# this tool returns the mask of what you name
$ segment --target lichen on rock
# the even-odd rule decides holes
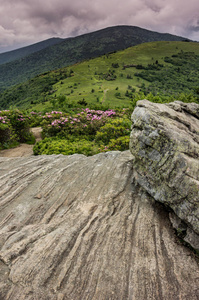
[[[186,223],[188,227],[186,239],[194,247],[198,248],[199,241],[192,242],[191,234],[199,238],[199,105],[192,103],[185,103],[178,101],[167,104],[162,104],[152,103],[146,100],[137,101],[137,106],[132,115],[132,128],[130,140],[130,150],[134,157],[134,176],[139,184],[156,200],[170,207],[180,219]]]

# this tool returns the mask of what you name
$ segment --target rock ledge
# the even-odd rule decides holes
[[[171,214],[171,219],[178,231],[182,230],[184,235],[184,239],[188,242],[195,248],[199,250],[199,105],[192,103],[185,103],[178,101],[167,104],[160,104],[152,103],[146,100],[138,101],[137,106],[132,115],[132,123],[133,121],[130,143],[130,150],[134,157],[134,176],[137,182],[156,200],[172,208],[175,214]]]
[[[122,152],[111,152],[90,157],[80,155],[64,156],[60,155],[23,158],[0,158],[0,299],[7,300],[80,300],[84,299],[91,300],[148,300],[175,300],[179,299],[194,300],[199,299],[199,265],[189,249],[178,243],[163,205],[157,203],[139,187],[132,183],[132,173],[133,163],[130,151]]]

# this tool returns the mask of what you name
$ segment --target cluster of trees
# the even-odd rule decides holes
[[[164,60],[165,62],[170,63],[170,66],[164,66],[158,63],[154,69],[154,65],[149,65],[140,72],[135,73],[136,77],[144,79],[151,83],[147,86],[144,85],[139,89],[146,94],[151,92],[154,95],[158,93],[172,95],[180,93],[191,93],[196,96],[199,94],[199,57],[192,52],[183,52],[183,51],[175,55],[172,55],[172,57],[165,57]]]
[[[73,75],[73,70],[62,69],[52,72],[46,72],[41,75],[39,75],[32,79],[21,84],[15,86],[0,93],[0,101],[2,109],[7,108],[11,106],[20,106],[26,103],[36,104],[37,103],[44,102],[48,100],[48,95],[50,95],[54,92],[53,87],[54,84],[64,79]]]

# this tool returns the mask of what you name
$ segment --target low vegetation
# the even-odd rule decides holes
[[[92,107],[92,105],[107,106],[111,108],[124,107],[129,107],[133,99],[137,97],[137,93],[143,92],[145,96],[150,92],[154,96],[161,96],[162,99],[170,101],[171,97],[175,100],[179,98],[182,93],[192,98],[192,100],[197,102],[199,97],[198,91],[199,81],[199,47],[198,43],[186,42],[154,42],[144,44],[129,48],[123,51],[105,55],[68,67],[49,72],[44,73],[22,84],[15,86],[0,93],[0,105],[1,109],[7,109],[11,107],[29,108],[33,110],[42,111],[58,110],[67,111],[69,108],[81,105],[85,107]]]
[[[23,112],[23,113],[18,110],[13,110],[1,111],[0,116],[0,149],[4,149],[16,146],[21,142],[29,143],[33,143],[36,141],[30,131],[30,126],[42,126],[42,132],[43,140],[35,144],[33,149],[35,155],[48,154],[63,154],[67,155],[77,153],[81,153],[87,155],[93,155],[100,152],[105,152],[111,150],[124,150],[128,149],[129,141],[129,135],[131,123],[129,118],[130,114],[129,109],[117,110],[92,110],[88,108],[84,109],[79,109],[74,110],[69,113],[65,113],[58,111],[53,111],[49,113]]]
[[[8,110],[4,111],[0,111],[0,149],[4,149],[9,148],[16,146],[20,143],[26,143],[33,144],[35,143],[35,139],[33,135],[30,131],[30,117],[29,117],[18,110]]]
[[[44,73],[24,83],[7,90],[0,94],[0,101],[2,109],[9,108],[0,112],[0,149],[12,147],[21,142],[35,143],[29,128],[38,126],[42,127],[43,140],[34,145],[34,155],[47,154],[70,154],[79,153],[90,155],[111,150],[124,150],[128,149],[130,125],[130,116],[138,100],[145,98],[153,102],[166,103],[177,100],[185,102],[194,102],[199,103],[199,47],[197,43],[179,42],[157,42],[139,45],[116,53],[107,54],[70,67]],[[21,111],[13,107],[21,107]]]
[[[12,52],[12,54],[8,53],[8,57],[6,54],[0,54],[0,63],[8,61],[0,66],[0,91],[2,91],[8,87],[27,81],[26,80],[34,78],[35,76],[48,71],[68,66],[91,58],[98,57],[106,53],[110,53],[143,43],[154,41],[182,41],[183,38],[169,34],[165,34],[154,32],[137,27],[131,26],[115,26],[107,28],[98,31],[76,37],[66,39],[61,42],[56,39],[52,39],[27,47]],[[13,61],[9,61],[11,56]]]
[[[67,155],[77,153],[81,153],[87,155],[93,155],[101,152],[105,152],[111,150],[124,150],[128,149],[129,143],[129,135],[131,123],[129,119],[129,110],[116,111],[114,110],[108,110],[104,111],[100,110],[92,110],[87,108],[78,110],[72,115],[60,112],[56,112],[46,113],[43,117],[42,128],[43,126],[43,140],[35,145],[33,150],[35,155],[42,154],[65,154]]]

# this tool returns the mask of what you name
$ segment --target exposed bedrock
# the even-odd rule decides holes
[[[130,150],[134,157],[134,178],[154,199],[168,206],[174,211],[170,213],[170,218],[173,225],[181,234],[185,241],[189,242],[194,248],[199,249],[199,105],[194,103],[185,103],[178,101],[167,104],[162,104],[152,103],[146,100],[138,101],[137,106],[132,115],[132,129],[130,141]]]
[[[194,248],[199,249],[199,194],[199,106],[195,104],[187,104],[176,102],[167,105],[155,104],[144,100],[139,102],[132,116],[131,151],[102,153],[91,157],[80,155],[65,156],[60,155],[14,158],[0,157],[0,300],[150,300],[199,300],[199,267],[198,260],[190,249],[181,244],[175,234],[171,223]],[[165,209],[165,205],[171,209]]]
[[[181,244],[176,238],[167,213],[163,205],[158,203],[139,186],[133,183],[132,172],[133,164],[131,151],[125,152],[111,152],[88,157],[81,155],[64,156],[60,155],[32,157],[26,158],[0,158],[0,299],[7,300],[105,300],[145,300],[150,299],[157,300],[197,300],[199,296],[199,266],[195,257],[190,250]]]

